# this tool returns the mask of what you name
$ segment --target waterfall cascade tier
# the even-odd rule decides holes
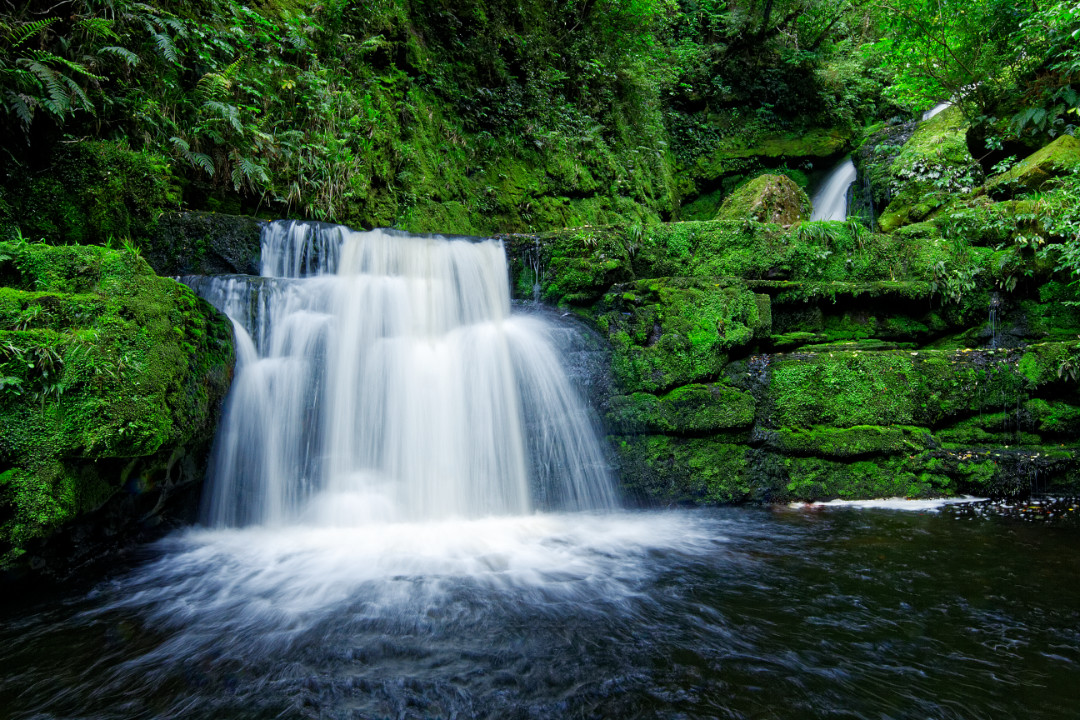
[[[613,485],[588,412],[565,376],[544,320],[511,312],[507,269],[502,243],[416,237],[381,231],[357,232],[338,226],[293,222],[270,223],[262,237],[262,277],[228,276],[185,280],[235,321],[238,368],[219,434],[209,489],[204,498],[204,520],[214,526],[300,522],[327,525],[516,514],[542,509],[605,509],[615,506]]]
[[[848,192],[856,177],[856,169],[850,156],[830,171],[819,189],[812,198],[812,210],[811,220],[846,220],[848,211]]]

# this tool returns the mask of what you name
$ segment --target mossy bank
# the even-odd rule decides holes
[[[190,520],[218,414],[233,371],[232,329],[227,320],[180,283],[156,276],[143,259],[129,252],[95,247],[0,242],[0,424],[5,428],[0,443],[0,568],[9,575],[28,572],[61,578],[124,546],[128,540],[152,536],[171,516]]]

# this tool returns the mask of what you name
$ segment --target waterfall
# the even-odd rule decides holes
[[[419,237],[384,231],[356,232],[339,225],[276,221],[263,230],[261,277],[229,276],[184,280],[234,321],[237,341],[237,371],[224,413],[203,508],[205,522],[213,526],[304,524],[341,525],[523,514],[538,509],[607,509],[615,506],[614,488],[589,414],[566,376],[544,319],[511,312],[507,267],[502,242]]]
[[[830,171],[812,199],[813,211],[811,217],[811,221],[826,220],[838,220],[842,221],[847,218],[848,202],[848,190],[856,178],[856,169],[850,156]]]
[[[931,108],[923,112],[921,117],[921,121],[925,122],[952,105],[952,102],[945,101],[947,102],[942,102],[935,105]]]

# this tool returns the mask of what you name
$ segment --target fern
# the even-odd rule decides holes
[[[112,30],[113,21],[109,19],[100,17],[92,17],[81,19],[75,26],[85,32],[90,38],[97,38],[118,39],[117,34]]]
[[[264,186],[269,185],[270,181],[268,174],[265,168],[249,158],[240,155],[234,151],[233,155],[236,163],[231,177],[235,190],[239,191],[242,185],[246,184],[254,190],[257,182]]]
[[[192,151],[189,144],[181,138],[173,136],[170,140],[192,167],[201,168],[209,175],[213,177],[214,171],[214,166],[210,157],[205,154]]]
[[[25,128],[29,128],[33,116],[31,108],[27,103],[28,99],[26,96],[8,90],[4,90],[7,97],[7,106],[9,112],[14,112]]]
[[[203,107],[213,112],[220,118],[228,122],[238,133],[243,134],[243,127],[239,118],[239,109],[234,105],[217,101],[208,101],[204,103]]]
[[[151,31],[151,34],[160,53],[165,59],[175,64],[179,64],[179,55],[176,47],[171,37],[164,33],[160,33]]]
[[[12,49],[17,49],[28,40],[38,35],[59,19],[56,17],[49,18],[25,24],[13,30],[8,30],[11,34],[7,39]]]
[[[133,52],[125,48],[116,46],[108,46],[101,48],[99,52],[115,55],[124,60],[129,67],[133,67],[139,63],[139,57]]]

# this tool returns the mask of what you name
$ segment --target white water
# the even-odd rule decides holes
[[[845,500],[837,499],[825,502],[801,503],[792,503],[789,507],[798,508],[837,508],[870,509],[881,509],[907,511],[934,511],[950,505],[985,501],[987,499],[971,496],[964,496],[957,498],[913,499],[898,497],[865,500]]]
[[[550,327],[535,317],[511,314],[507,269],[502,244],[353,231],[337,226],[279,222],[268,225],[263,237],[262,278],[205,278],[191,284],[235,321],[238,364],[219,435],[212,475],[204,499],[204,520],[213,527],[298,525],[329,528],[528,514],[536,509],[603,510],[616,506],[613,485],[587,411],[569,382],[549,339]]]
[[[952,102],[941,102],[926,111],[925,110],[920,119],[924,122],[930,119],[952,105]]]
[[[837,220],[842,221],[847,218],[847,196],[848,190],[856,178],[856,169],[851,159],[847,158],[829,172],[818,191],[814,195],[812,199],[813,211],[811,217],[811,221],[826,220]]]

